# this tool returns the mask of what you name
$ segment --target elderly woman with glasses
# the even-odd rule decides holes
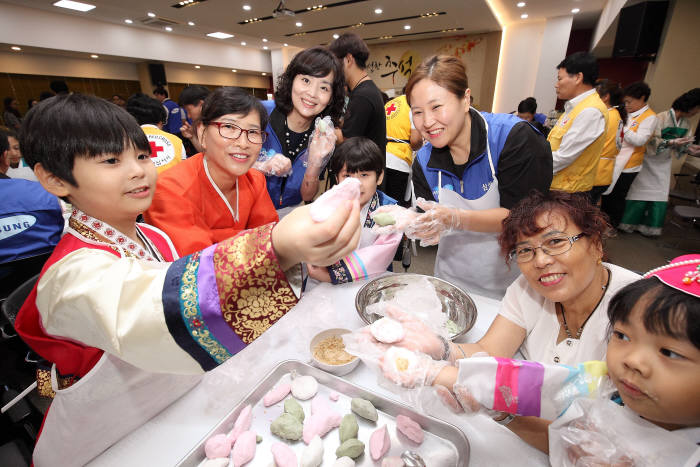
[[[232,236],[243,230],[278,221],[278,216],[267,191],[265,176],[258,171],[249,170],[256,161],[267,136],[264,130],[268,122],[268,115],[262,104],[252,95],[242,89],[233,87],[221,87],[209,95],[203,103],[200,119],[197,123],[197,134],[203,148],[202,152],[163,172],[159,176],[153,202],[144,215],[147,222],[165,231],[181,256],[198,251]],[[152,153],[158,150],[157,144],[151,145]]]

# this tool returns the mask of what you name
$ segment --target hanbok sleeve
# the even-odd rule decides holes
[[[213,369],[254,341],[296,304],[297,299],[277,261],[271,242],[272,224],[238,235],[171,263],[154,263],[128,258],[121,258],[105,251],[83,248],[68,255],[45,271],[38,285],[36,302],[44,329],[50,335],[73,340],[85,345],[102,349],[137,367],[150,371],[183,374],[194,374]]]
[[[373,244],[356,250],[349,255],[327,268],[333,284],[337,284],[351,282],[368,278],[386,271],[393,259],[402,237],[401,233],[387,235],[379,235]]]

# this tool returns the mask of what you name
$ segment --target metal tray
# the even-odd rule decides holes
[[[386,424],[391,440],[391,448],[386,456],[396,456],[407,450],[416,451],[422,456],[428,467],[448,467],[468,465],[470,446],[464,434],[453,425],[416,412],[408,406],[391,400],[297,360],[286,360],[277,366],[176,465],[183,467],[196,467],[205,459],[204,444],[211,436],[221,433],[228,433],[232,428],[241,410],[250,403],[253,409],[253,420],[251,429],[264,439],[257,447],[256,455],[250,466],[274,466],[270,448],[273,443],[283,441],[270,432],[270,423],[283,412],[283,401],[266,408],[261,401],[268,391],[282,382],[288,381],[293,370],[299,375],[312,375],[319,383],[318,396],[328,398],[333,390],[341,395],[336,403],[328,399],[328,405],[342,415],[350,413],[350,401],[354,396],[370,400],[378,410],[379,418],[375,424],[357,416],[359,427],[358,439],[365,443],[365,453],[356,459],[356,466],[380,466],[382,461],[373,461],[369,453],[369,437],[374,430]],[[397,431],[395,417],[401,414],[408,416],[420,424],[426,434],[422,445],[416,444]],[[332,466],[336,458],[335,451],[340,444],[338,429],[334,429],[323,438],[324,454],[322,466]],[[305,444],[301,441],[285,441],[296,453],[299,460]],[[310,414],[310,400],[300,402],[307,418]]]

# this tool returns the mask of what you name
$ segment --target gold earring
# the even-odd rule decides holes
[[[602,258],[599,258],[597,261],[598,266],[599,265],[602,264]]]

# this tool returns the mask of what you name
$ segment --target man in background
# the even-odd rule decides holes
[[[179,97],[179,105],[186,111],[187,119],[183,121],[179,131],[185,141],[188,155],[192,155],[202,151],[202,147],[196,134],[195,125],[200,118],[202,106],[204,101],[211,91],[207,87],[200,85],[189,85],[184,88]],[[188,148],[187,142],[190,143]]]
[[[160,86],[155,89],[153,93],[156,99],[158,99],[166,110],[167,116],[166,121],[162,129],[167,132],[176,135],[180,134],[180,129],[185,116],[183,115],[183,111],[177,103],[169,99],[168,91],[164,87]]]

